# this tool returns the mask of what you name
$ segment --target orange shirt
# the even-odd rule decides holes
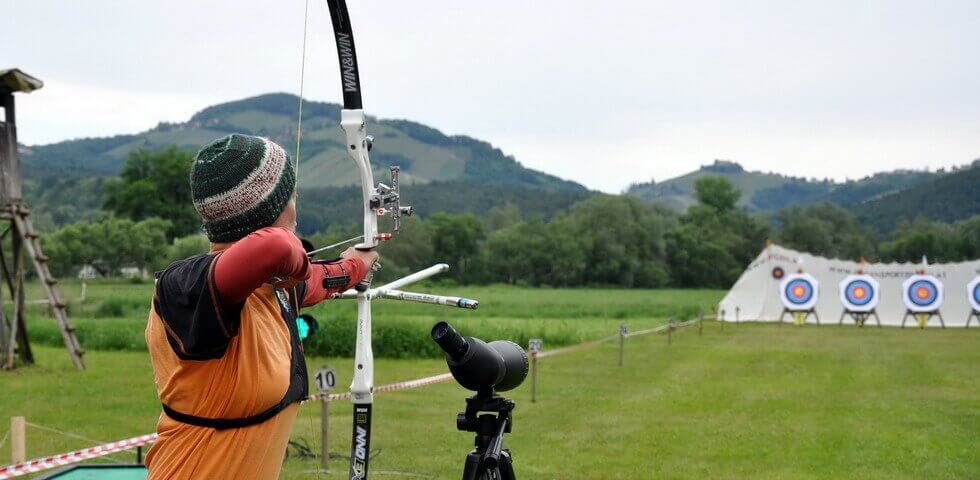
[[[280,401],[289,385],[291,343],[290,336],[272,286],[266,284],[247,298],[241,311],[238,335],[232,338],[222,358],[203,360],[180,360],[167,339],[166,327],[153,306],[145,332],[154,371],[154,378],[161,401],[179,412],[207,418],[242,418],[260,413]],[[278,477],[290,432],[300,404],[295,403],[270,420],[244,428],[221,430],[180,423],[161,413],[157,428],[159,439],[146,457],[150,479],[273,479]]]
[[[307,306],[324,299],[337,290],[319,286],[331,272],[345,273],[353,270],[353,275],[344,275],[348,285],[335,285],[339,290],[348,288],[363,278],[364,264],[345,261],[346,270],[334,263],[315,270],[316,285],[301,284],[299,289],[284,290],[265,284],[257,287],[242,303],[229,307],[224,305],[215,282],[215,266],[224,254],[196,256],[173,264],[158,279],[145,334],[159,397],[164,406],[179,414],[208,419],[241,419],[258,415],[281,404],[284,408],[260,423],[237,428],[217,429],[176,420],[166,413],[160,415],[157,426],[158,440],[145,458],[150,480],[177,479],[274,479],[278,477],[299,403],[308,393],[306,369],[295,325],[299,296]]]

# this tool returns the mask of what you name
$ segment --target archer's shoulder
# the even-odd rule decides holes
[[[266,248],[289,250],[303,248],[301,241],[293,232],[283,227],[264,227],[253,232],[237,242],[235,244],[249,244],[255,246],[261,245]]]
[[[205,253],[173,262],[163,270],[156,273],[156,287],[158,295],[177,291],[183,293],[199,290],[207,285],[212,267],[217,255]]]

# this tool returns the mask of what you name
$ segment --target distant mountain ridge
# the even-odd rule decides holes
[[[207,107],[185,122],[160,124],[145,132],[107,137],[69,140],[47,145],[21,147],[25,194],[39,216],[39,226],[49,229],[75,221],[95,217],[102,203],[101,186],[104,180],[118,174],[129,153],[137,149],[156,151],[175,144],[180,150],[195,151],[207,143],[230,133],[245,133],[268,137],[283,146],[292,157],[296,152],[296,134],[299,97],[277,92]],[[460,212],[479,212],[511,203],[537,215],[549,217],[578,201],[595,194],[580,184],[526,167],[487,142],[461,135],[446,135],[434,128],[413,121],[369,118],[369,131],[375,138],[371,158],[377,180],[386,182],[390,165],[401,166],[401,182],[410,203],[413,191],[437,201],[436,205],[416,205],[421,213],[437,210]],[[359,221],[358,201],[348,210],[336,208],[360,197],[352,187],[360,183],[359,173],[347,154],[342,131],[339,126],[341,105],[306,101],[303,106],[302,137],[300,144],[299,189],[325,203],[301,209],[301,223],[307,231],[316,231],[334,223]]]
[[[114,175],[120,170],[129,152],[135,149],[159,150],[173,144],[184,150],[196,150],[210,141],[230,133],[245,133],[267,137],[282,145],[292,157],[296,151],[296,130],[299,98],[291,94],[275,93],[248,98],[205,108],[183,123],[163,123],[143,133],[64,141],[48,145],[26,147],[22,153],[26,177],[33,178],[64,170],[97,175]],[[370,118],[370,133],[376,138],[371,154],[373,165],[379,174],[395,163],[401,167],[404,183],[424,183],[465,179],[483,183],[537,188],[550,191],[561,190],[584,192],[586,188],[577,183],[525,167],[489,143],[466,136],[448,136],[436,129],[411,121]],[[303,129],[300,154],[300,188],[337,187],[359,183],[356,167],[346,156],[343,134],[339,126],[340,104],[306,101],[303,106]]]
[[[680,211],[695,203],[694,184],[698,179],[708,176],[722,176],[742,191],[741,205],[751,211],[773,213],[788,206],[824,202],[829,202],[850,208],[865,223],[882,232],[893,230],[902,220],[912,221],[920,217],[949,222],[963,219],[980,213],[980,159],[969,165],[948,170],[930,171],[902,170],[882,172],[857,180],[842,182],[791,177],[773,173],[747,171],[739,163],[717,159],[713,164],[705,165],[693,172],[660,183],[650,182],[632,185],[626,193],[652,201],[661,202]]]
[[[21,146],[25,193],[36,213],[39,227],[47,229],[100,215],[102,182],[118,173],[130,152],[137,149],[158,150],[173,145],[192,152],[209,142],[234,131],[270,137],[295,156],[298,97],[283,93],[273,93],[215,105],[197,112],[187,122],[161,123],[145,132],[108,137],[79,139],[38,146]],[[413,121],[370,117],[370,131],[376,139],[371,155],[377,179],[386,179],[389,165],[400,165],[405,197],[422,215],[438,211],[483,213],[497,206],[513,205],[526,215],[548,218],[581,200],[598,194],[577,183],[526,167],[488,142],[461,135],[447,135],[434,128]],[[961,168],[933,172],[905,170],[878,173],[859,180],[839,182],[785,176],[780,174],[748,171],[736,162],[718,160],[689,173],[666,181],[634,184],[625,193],[684,211],[695,202],[694,183],[703,176],[722,175],[742,191],[741,204],[750,211],[773,213],[784,207],[826,201],[851,208],[862,221],[885,233],[902,221],[922,217],[950,222],[980,213],[980,160]],[[306,198],[317,200],[300,211],[305,231],[316,231],[339,222],[358,222],[358,172],[348,157],[339,123],[340,105],[322,102],[304,102],[299,185]]]
[[[770,172],[747,171],[739,163],[723,160],[715,160],[714,164],[704,165],[695,171],[660,183],[650,182],[631,185],[626,193],[653,201],[658,201],[675,208],[683,210],[695,203],[694,184],[696,180],[705,176],[722,176],[742,191],[741,204],[750,210],[772,212],[789,205],[795,205],[826,201],[846,205],[855,204],[931,180],[943,174],[923,171],[903,170],[877,173],[859,180],[838,183],[828,179],[820,180],[787,176]]]
[[[857,205],[854,210],[861,222],[874,227],[879,231],[891,231],[902,221],[912,221],[921,218],[937,221],[953,222],[967,218],[973,215],[980,215],[980,159],[968,166],[899,191],[883,195]],[[980,243],[980,238],[974,238],[976,242]]]

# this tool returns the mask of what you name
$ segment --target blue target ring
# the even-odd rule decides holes
[[[864,280],[855,280],[849,283],[848,283],[845,289],[845,295],[849,303],[856,306],[861,306],[868,305],[874,297],[874,287],[868,282]]]
[[[813,296],[814,291],[813,287],[809,281],[804,279],[795,279],[787,282],[785,289],[785,297],[790,303],[798,305],[803,305],[810,301]]]
[[[936,302],[938,298],[938,290],[935,284],[930,281],[924,280],[918,280],[909,285],[908,298],[913,304],[924,307],[930,306]]]
[[[973,297],[975,303],[980,304],[980,283],[976,283],[978,284],[974,286],[972,293]]]

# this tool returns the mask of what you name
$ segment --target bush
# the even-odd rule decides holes
[[[109,318],[135,318],[144,317],[147,310],[146,302],[142,299],[128,298],[108,298],[99,303],[94,312],[94,316],[100,319]]]

